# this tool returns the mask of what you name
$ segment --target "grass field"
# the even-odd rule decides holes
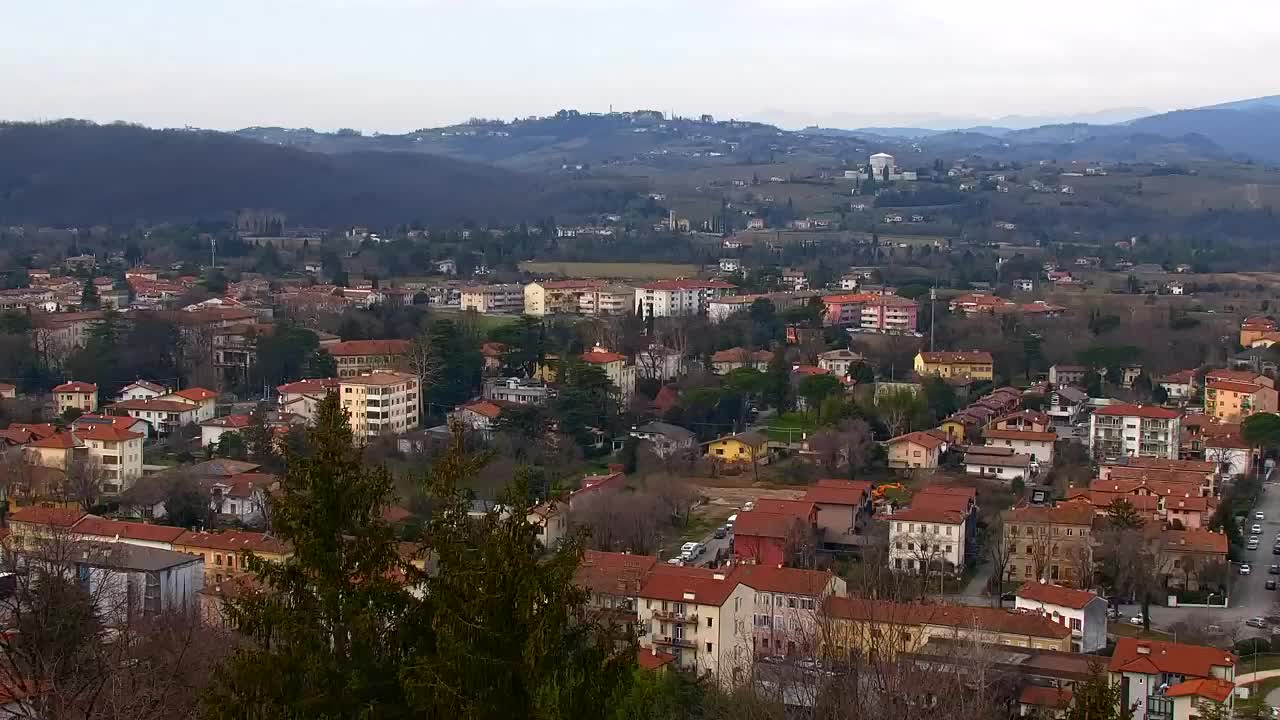
[[[693,264],[584,262],[528,261],[520,263],[521,270],[540,275],[563,275],[567,277],[578,278],[638,279],[664,279],[695,276],[699,268]]]
[[[515,315],[501,315],[481,314],[469,311],[481,330],[486,332],[494,328],[513,323],[519,318]],[[433,315],[444,318],[454,318],[462,316],[462,311],[453,309],[432,308]]]

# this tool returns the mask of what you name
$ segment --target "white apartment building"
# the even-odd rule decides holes
[[[645,577],[637,593],[636,609],[640,629],[639,645],[646,650],[657,649],[674,655],[677,667],[708,677],[726,686],[747,680],[753,658],[751,615],[755,605],[755,592],[736,578],[739,569],[710,570],[706,568],[657,565]]]
[[[1090,419],[1089,445],[1091,454],[1104,459],[1113,460],[1128,457],[1144,457],[1174,459],[1179,458],[1179,442],[1181,414],[1177,411],[1157,406],[1126,404],[1114,404],[1095,410]]]
[[[847,592],[846,582],[831,572],[763,565],[741,565],[734,572],[734,578],[754,591],[754,600],[752,610],[752,637],[755,653],[759,656],[813,657],[816,653],[818,641],[820,637],[818,611],[830,595],[845,596]]]
[[[462,288],[460,296],[460,306],[462,310],[473,310],[481,314],[498,313],[522,313],[524,309],[525,295],[523,286],[515,284],[474,286]]]
[[[889,567],[895,571],[936,573],[940,568],[949,572],[958,572],[964,568],[966,537],[966,517],[964,513],[954,510],[930,507],[919,507],[902,510],[889,517]]]
[[[142,475],[143,435],[110,425],[92,425],[80,427],[72,431],[63,431],[30,443],[23,449],[39,466],[66,470],[77,462],[85,462],[101,470],[101,490],[104,495],[114,496],[128,489]]]
[[[843,377],[849,374],[850,368],[862,362],[864,358],[861,354],[845,349],[839,349],[818,354],[818,366],[834,375]]]
[[[734,285],[726,282],[714,280],[700,280],[678,279],[676,280],[662,280],[635,287],[634,310],[637,315],[661,317],[701,314],[706,312],[712,300],[729,295],[736,289]]]
[[[635,305],[634,297],[636,292],[633,288],[618,286],[592,288],[579,294],[577,310],[579,314],[587,316],[621,315],[631,311]]]
[[[338,390],[342,405],[349,413],[349,422],[357,442],[384,434],[399,434],[417,429],[419,425],[419,386],[417,377],[406,373],[382,370],[353,377],[342,378]]]

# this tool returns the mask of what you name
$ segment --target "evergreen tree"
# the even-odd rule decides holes
[[[81,299],[81,311],[98,310],[101,304],[99,294],[96,286],[91,278],[87,278],[84,282]]]
[[[784,347],[780,345],[775,348],[773,355],[767,367],[763,395],[764,400],[772,407],[776,408],[780,414],[789,408],[791,390],[790,383],[791,368]]]

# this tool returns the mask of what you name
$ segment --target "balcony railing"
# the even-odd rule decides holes
[[[698,624],[698,617],[696,613],[679,613],[671,611],[654,610],[652,614],[654,618],[663,621],[681,623]]]
[[[663,645],[696,650],[697,646],[696,641],[680,638],[661,636],[654,636],[652,642],[657,645]]]

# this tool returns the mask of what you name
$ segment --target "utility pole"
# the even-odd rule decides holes
[[[930,352],[935,351],[935,316],[936,314],[935,303],[937,296],[936,280],[934,285],[930,290]]]
[[[216,236],[212,235],[210,236],[211,256],[211,270],[216,267],[216,249],[217,241]]]

